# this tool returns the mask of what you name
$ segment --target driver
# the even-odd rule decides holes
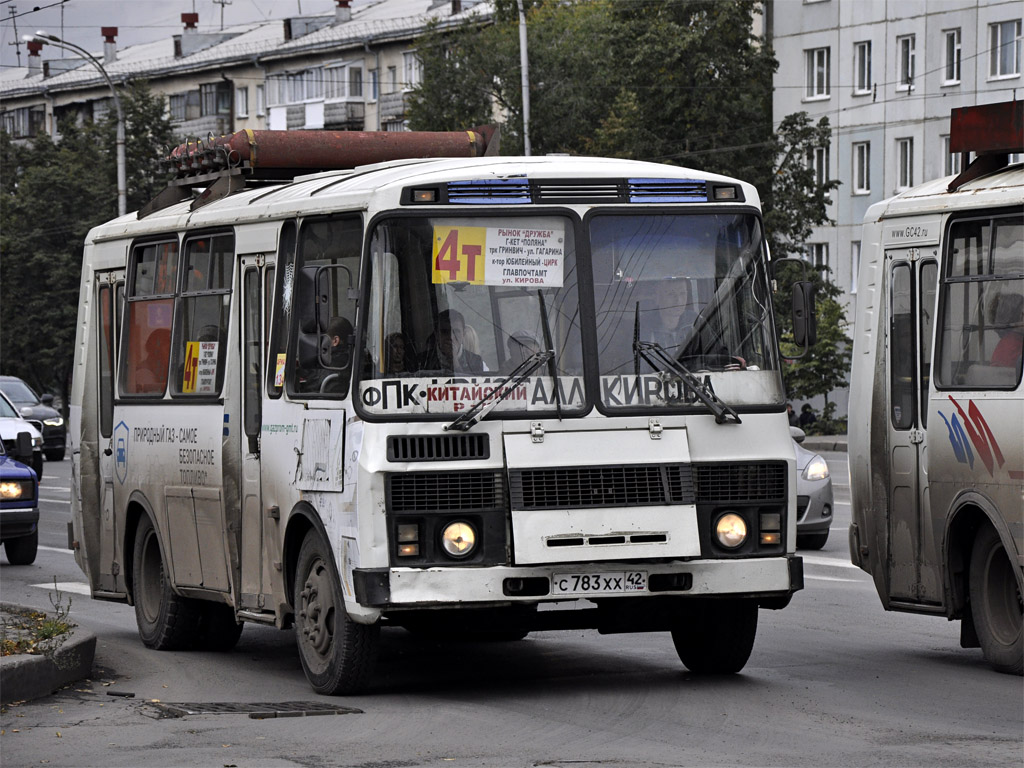
[[[698,316],[691,303],[689,280],[681,277],[664,279],[654,286],[652,298],[656,312],[649,328],[644,329],[647,340],[657,343],[667,351],[685,344],[691,334],[691,330]]]

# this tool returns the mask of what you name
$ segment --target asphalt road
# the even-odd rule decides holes
[[[84,580],[66,547],[70,462],[47,465],[41,492],[43,518],[40,555],[32,567],[12,567],[0,558],[0,600],[48,609],[57,579],[74,619],[98,636],[95,676],[53,696],[6,709],[0,716],[0,754],[4,766],[361,766],[365,768],[404,768],[408,766],[938,766],[1021,766],[1024,752],[1024,686],[1021,679],[990,672],[977,650],[959,649],[959,626],[941,619],[883,612],[868,576],[850,566],[845,545],[850,506],[845,454],[827,454],[836,481],[837,512],[832,537],[822,552],[805,552],[806,587],[783,612],[761,611],[758,639],[748,666],[736,677],[702,680],[683,669],[666,634],[600,636],[595,632],[539,633],[519,642],[472,645],[427,643],[399,630],[386,630],[375,686],[368,695],[342,699],[317,696],[306,686],[290,632],[249,625],[233,653],[162,653],[146,650],[138,639],[131,607],[94,601],[78,593]],[[252,719],[242,712],[171,717],[159,704],[214,703],[225,709],[260,703],[299,703],[297,710],[334,705],[359,711],[322,716]]]

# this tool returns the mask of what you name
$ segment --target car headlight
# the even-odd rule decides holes
[[[475,548],[477,537],[475,529],[468,522],[461,521],[448,524],[442,531],[441,540],[442,546],[447,554],[456,558],[463,558],[469,556]]]
[[[721,546],[731,549],[741,546],[747,540],[747,524],[741,516],[733,512],[728,512],[719,517],[715,525],[715,534]]]
[[[60,416],[44,420],[43,423],[48,426],[56,426],[58,427],[64,425],[64,419]]]
[[[822,480],[829,477],[829,469],[825,460],[820,455],[815,455],[804,469],[802,474],[805,479],[810,480]]]
[[[8,500],[31,499],[33,496],[33,485],[31,481],[0,481],[0,499]]]

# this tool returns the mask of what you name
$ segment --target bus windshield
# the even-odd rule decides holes
[[[676,377],[658,369],[637,351],[637,341],[655,345],[680,366],[711,385],[716,396],[731,406],[782,404],[784,397],[772,331],[769,288],[760,222],[755,215],[744,213],[601,214],[588,220],[594,275],[597,343],[602,405],[608,409],[693,406],[693,397]]]
[[[542,412],[569,414],[585,409],[575,243],[572,221],[562,216],[525,216],[388,218],[377,225],[371,236],[371,271],[359,398],[368,412],[378,414],[459,414],[500,386],[510,385],[495,409],[506,416]],[[531,369],[526,360],[550,349],[554,354]],[[517,369],[530,372],[522,382],[504,381]]]

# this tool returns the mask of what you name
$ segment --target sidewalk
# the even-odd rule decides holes
[[[52,653],[32,654],[23,653],[0,657],[0,703],[5,704],[44,697],[71,682],[87,677],[91,674],[95,654],[96,636],[80,627],[73,627]],[[0,603],[0,623],[6,637],[17,638],[29,634],[29,630],[20,629],[16,626],[26,614],[43,612],[35,609]]]

